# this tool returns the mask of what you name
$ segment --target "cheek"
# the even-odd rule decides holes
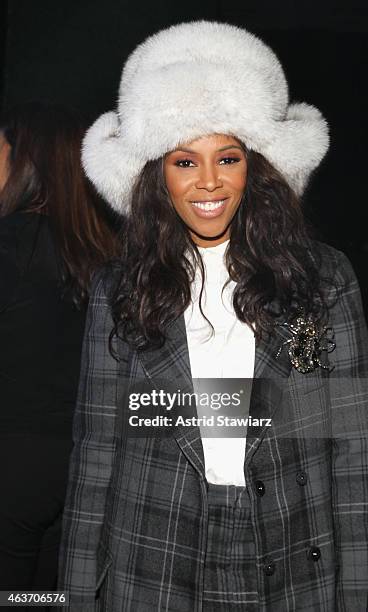
[[[244,170],[240,172],[236,175],[238,176],[234,177],[234,186],[240,191],[244,191],[247,181],[247,172],[248,171]]]
[[[171,199],[174,202],[182,197],[187,191],[189,187],[188,183],[188,179],[183,174],[178,172],[174,169],[171,169],[164,172],[165,183]]]
[[[247,181],[247,170],[243,168],[240,168],[230,173],[225,175],[225,182],[229,188],[236,192],[243,192],[245,189]]]

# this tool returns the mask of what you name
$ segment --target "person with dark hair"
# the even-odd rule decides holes
[[[366,612],[368,589],[367,536],[367,405],[368,339],[357,280],[345,255],[313,239],[303,217],[301,198],[311,174],[328,150],[328,126],[318,109],[303,103],[289,104],[287,81],[276,55],[259,38],[236,26],[204,21],[175,25],[148,38],[129,56],[122,73],[117,112],[102,115],[85,134],[82,159],[87,174],[112,207],[128,215],[122,258],[96,278],[90,303],[84,345],[59,566],[59,588],[69,591],[71,611],[167,611],[186,612],[273,611]]]
[[[0,472],[0,590],[55,590],[62,514],[72,439],[71,429],[77,389],[82,341],[90,286],[93,275],[118,249],[117,238],[105,218],[101,201],[83,173],[80,161],[80,150],[84,129],[81,121],[74,112],[64,107],[33,102],[16,107],[6,113],[0,122],[0,398],[0,455],[2,468]]]

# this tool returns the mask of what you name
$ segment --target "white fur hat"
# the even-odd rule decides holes
[[[280,171],[297,194],[302,193],[310,174],[318,165],[328,149],[328,126],[318,109],[304,103],[289,104],[287,83],[281,64],[271,49],[254,35],[238,27],[218,22],[197,21],[172,26],[155,34],[140,44],[128,58],[124,66],[120,86],[117,112],[104,113],[91,127],[84,138],[82,160],[86,173],[101,194],[119,212],[127,211],[134,182],[147,161],[156,159],[184,143],[212,133],[221,133],[236,136],[249,148],[260,153]]]

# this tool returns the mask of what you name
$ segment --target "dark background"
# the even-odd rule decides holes
[[[368,257],[366,180],[368,175],[366,149],[368,96],[367,92],[368,24],[368,8],[365,0],[336,1],[294,0],[192,1],[179,2],[158,0],[148,3],[111,0],[99,1],[80,0],[61,2],[14,0],[7,2],[0,0],[0,58],[3,69],[1,83],[1,105],[38,98],[67,103],[83,111],[91,122],[98,114],[114,107],[122,65],[127,56],[144,37],[170,24],[197,19],[215,19],[243,26],[259,35],[276,51],[286,71],[292,100],[309,102],[320,108],[331,126],[331,141],[330,150],[307,193],[304,204],[307,216],[312,220],[321,239],[342,250],[349,256],[359,277],[367,312],[368,308]]]

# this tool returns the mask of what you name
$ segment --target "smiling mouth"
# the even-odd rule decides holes
[[[228,198],[220,200],[214,201],[192,202],[191,203],[192,205],[201,210],[208,212],[216,210],[222,206],[226,202],[224,201]]]

